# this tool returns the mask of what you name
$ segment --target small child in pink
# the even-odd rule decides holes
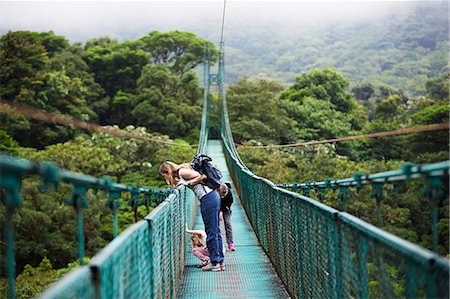
[[[190,230],[188,229],[188,225],[186,223],[186,232],[190,233],[191,235],[191,240],[193,249],[192,250],[193,254],[202,261],[201,263],[197,265],[198,268],[202,268],[208,264],[210,259],[210,255],[206,246],[206,241],[207,235],[205,231],[199,230]]]

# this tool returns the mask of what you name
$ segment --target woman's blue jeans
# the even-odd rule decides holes
[[[214,264],[218,263],[222,263],[224,259],[222,237],[221,237],[219,217],[220,207],[220,197],[216,191],[213,191],[203,196],[200,200],[200,206],[202,218],[205,226],[205,230],[207,235],[206,243],[210,254],[210,261]]]

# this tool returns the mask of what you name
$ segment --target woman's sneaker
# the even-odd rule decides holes
[[[211,263],[209,263],[209,264],[202,268],[202,269],[204,272],[211,271],[215,272],[222,271],[223,271],[223,270],[220,264],[218,263],[214,265]]]
[[[228,243],[228,249],[231,251],[236,251],[236,250],[233,243]]]

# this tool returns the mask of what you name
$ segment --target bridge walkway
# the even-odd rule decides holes
[[[290,298],[268,258],[262,249],[254,233],[236,192],[233,189],[232,221],[234,241],[236,248],[235,252],[226,251],[225,260],[225,272],[205,272],[195,267],[200,261],[192,254],[188,256],[181,284],[178,288],[177,298]],[[225,181],[232,182],[225,160],[220,140],[208,140],[207,153],[223,173]],[[195,222],[194,229],[205,229],[199,211]],[[221,224],[222,237],[226,246],[223,222]]]

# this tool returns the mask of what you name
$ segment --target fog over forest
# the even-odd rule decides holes
[[[105,2],[54,2],[36,1],[30,2],[2,1],[1,25],[0,33],[4,34],[8,31],[22,30],[41,31],[53,30],[57,34],[66,36],[70,41],[82,41],[101,36],[111,36],[120,40],[137,38],[153,30],[181,30],[192,31],[202,37],[217,41],[219,39],[223,9],[223,1],[187,1]],[[333,1],[329,2],[319,1],[314,2],[300,1],[228,1],[226,6],[225,41],[227,37],[227,28],[238,28],[244,30],[271,28],[277,27],[281,30],[295,30],[299,27],[348,23],[365,20],[375,20],[388,16],[397,16],[405,14],[419,4],[425,2],[405,1],[367,1],[357,2]]]
[[[449,14],[448,1],[236,1],[228,0],[226,4],[224,28],[224,37],[226,57],[226,81],[232,84],[245,77],[253,80],[270,79],[288,87],[299,74],[314,68],[332,67],[346,75],[353,85],[363,83],[386,84],[403,90],[412,95],[423,95],[425,79],[441,75],[448,66]],[[135,40],[155,30],[163,32],[174,30],[193,32],[199,37],[212,41],[218,46],[220,39],[224,1],[144,1],[136,2],[114,1],[42,2],[1,1],[0,34],[18,30],[27,30],[40,32],[51,31],[66,38],[71,42],[84,42],[89,39],[108,36],[119,41]]]

